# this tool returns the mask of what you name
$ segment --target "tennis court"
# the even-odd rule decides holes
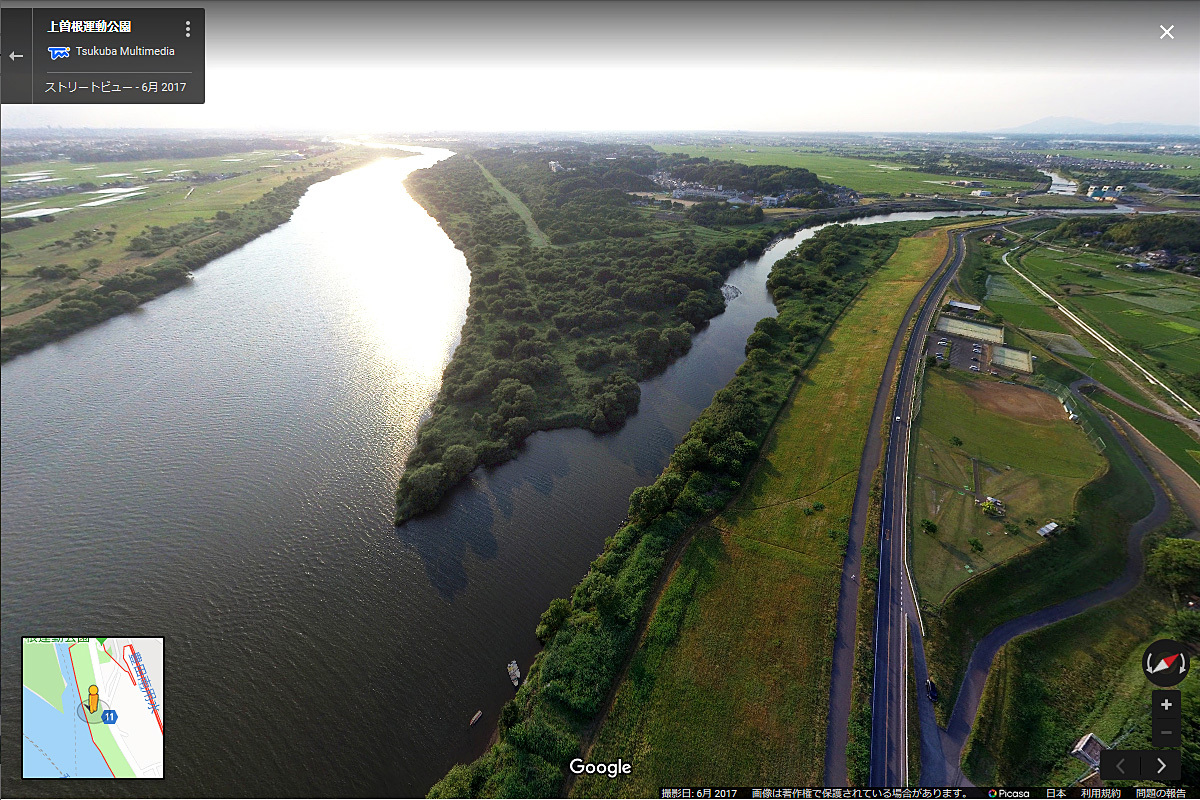
[[[1032,358],[1030,352],[1018,349],[998,345],[991,347],[991,365],[1004,369],[1021,371],[1029,373],[1033,372]]]
[[[1004,344],[1004,328],[971,321],[941,316],[938,320],[936,330],[949,334],[988,342],[996,344]]]

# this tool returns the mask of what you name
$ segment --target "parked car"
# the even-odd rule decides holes
[[[926,679],[925,686],[926,692],[928,699],[932,702],[936,702],[938,698],[938,691],[936,686],[930,679]]]
[[[970,370],[974,371],[979,372],[981,371],[979,366],[975,365],[970,366]]]

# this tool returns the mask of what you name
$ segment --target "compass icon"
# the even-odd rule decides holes
[[[1177,685],[1185,678],[1190,666],[1190,659],[1182,644],[1174,640],[1162,639],[1154,642],[1145,650],[1142,661],[1143,670],[1148,680],[1160,687],[1169,687]]]

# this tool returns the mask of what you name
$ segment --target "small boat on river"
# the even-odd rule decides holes
[[[471,719],[469,724],[472,726],[479,720],[482,715],[482,710],[477,711]]]
[[[516,661],[514,660],[507,665],[508,674],[514,686],[515,687],[519,686],[521,678],[521,674]]]

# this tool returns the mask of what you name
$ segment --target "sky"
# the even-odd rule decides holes
[[[743,130],[752,131],[993,131],[1050,116],[1081,117],[1095,122],[1200,123],[1200,0],[1185,2],[642,2],[409,3],[332,1],[326,2],[205,2],[206,104],[166,106],[4,105],[3,127],[69,126],[214,128],[362,133],[457,131]],[[105,7],[73,0],[69,3],[5,3],[74,8]],[[1163,38],[1160,25],[1172,26],[1172,38]],[[170,4],[122,2],[121,7]]]

